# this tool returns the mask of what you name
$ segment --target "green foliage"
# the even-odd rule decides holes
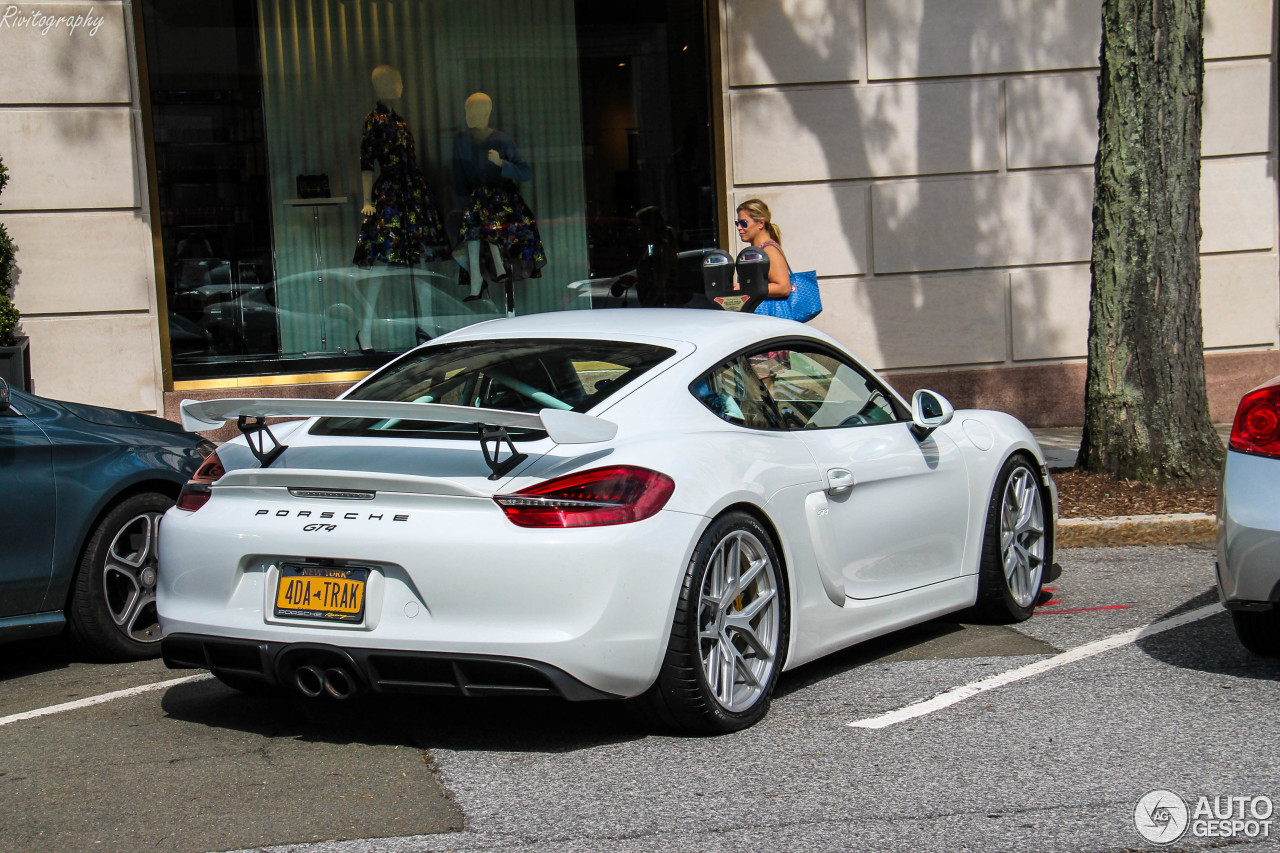
[[[0,346],[16,344],[16,333],[20,314],[12,302],[13,281],[13,262],[15,247],[4,226],[0,224]],[[0,193],[8,181],[8,172],[0,160]]]

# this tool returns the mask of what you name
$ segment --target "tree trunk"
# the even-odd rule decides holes
[[[1091,299],[1084,429],[1079,463],[1084,469],[1147,482],[1215,483],[1224,451],[1209,417],[1204,369],[1200,285],[1200,150],[1203,71],[1203,0],[1103,0],[1099,119],[1100,138],[1095,167]]]

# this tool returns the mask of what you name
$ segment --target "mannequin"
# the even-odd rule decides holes
[[[361,149],[362,223],[353,260],[354,264],[366,269],[379,261],[394,266],[407,266],[444,257],[448,252],[448,243],[434,194],[417,165],[414,138],[405,121],[392,107],[404,93],[401,73],[391,65],[380,65],[370,74],[378,103],[364,121]],[[375,162],[380,170],[375,180],[374,172]]]
[[[507,314],[514,314],[514,282],[530,278],[538,278],[547,261],[533,214],[521,196],[517,183],[532,178],[531,169],[510,137],[490,126],[493,104],[488,94],[477,92],[467,98],[464,107],[467,127],[456,136],[454,146],[454,169],[458,192],[463,204],[461,241],[453,256],[467,272],[471,293],[466,300],[479,299],[493,280],[504,284]],[[497,255],[502,274],[485,278],[481,255],[482,243]]]

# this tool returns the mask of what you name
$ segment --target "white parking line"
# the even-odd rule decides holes
[[[1223,612],[1222,604],[1214,603],[1171,618],[1083,645],[1051,657],[1002,673],[992,675],[971,683],[953,688],[926,700],[874,717],[848,723],[852,728],[881,729],[940,710],[982,693],[1119,647],[1150,636]]]
[[[196,675],[178,678],[107,693],[40,709],[33,710],[0,718],[0,727],[17,722],[105,703],[118,699],[125,698],[186,683],[208,679],[214,677],[209,672]]]

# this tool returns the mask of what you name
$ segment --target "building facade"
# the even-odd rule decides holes
[[[1035,426],[1082,422],[1101,3],[1088,0],[672,0],[632,9],[583,0],[141,0],[137,2],[0,3],[0,157],[11,172],[0,215],[18,247],[16,300],[30,341],[34,390],[47,396],[172,415],[184,396],[334,395],[393,354],[454,327],[504,313],[697,302],[690,279],[653,258],[676,252],[685,268],[708,246],[738,249],[730,225],[738,201],[757,196],[769,202],[793,267],[817,269],[826,310],[814,322],[889,375],[901,392],[932,386],[960,405],[1005,408]],[[1206,362],[1214,419],[1229,420],[1239,393],[1280,371],[1275,12],[1274,0],[1206,0],[1201,252]]]

